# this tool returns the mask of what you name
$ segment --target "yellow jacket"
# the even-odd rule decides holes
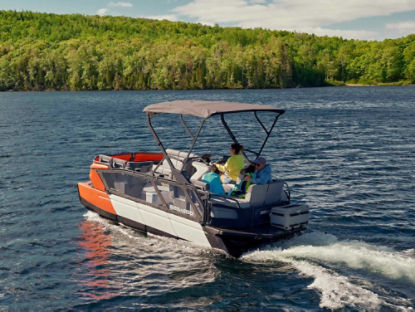
[[[216,164],[216,168],[217,167],[219,171],[223,172],[227,175],[234,181],[236,181],[240,173],[240,172],[244,167],[244,159],[242,155],[238,154],[239,155],[234,155],[230,156],[224,165]]]

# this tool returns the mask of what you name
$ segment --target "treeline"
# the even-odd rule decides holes
[[[361,83],[365,84],[400,83],[415,83],[415,34],[395,40],[375,41],[346,40],[335,37],[326,37],[282,31],[272,31],[260,29],[250,29],[211,27],[198,24],[117,17],[45,14],[28,12],[0,11],[0,90],[91,90],[178,89],[241,88],[278,88],[302,86],[320,86],[332,83]]]

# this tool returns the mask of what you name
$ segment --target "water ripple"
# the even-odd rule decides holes
[[[319,88],[280,90],[209,90],[205,91],[0,93],[0,158],[2,162],[0,176],[0,310],[149,310],[179,310],[247,311],[260,310],[316,311],[320,309],[410,311],[415,304],[414,284],[415,228],[415,166],[413,154],[415,145],[414,87],[364,87],[360,88]],[[197,248],[185,242],[143,235],[85,212],[78,199],[76,181],[87,181],[90,162],[95,155],[135,151],[158,151],[141,110],[151,103],[184,98],[189,99],[224,100],[269,104],[284,107],[288,111],[279,119],[275,133],[270,138],[264,155],[271,164],[274,176],[288,181],[294,199],[306,202],[311,208],[310,232],[301,238],[253,251],[238,261],[216,251]],[[230,141],[221,131],[219,118],[208,120],[196,153],[227,154]],[[246,117],[228,117],[229,124],[245,145],[251,143],[259,149],[263,130]],[[181,137],[186,133],[175,123],[160,117],[156,122],[162,126],[161,137],[170,140],[171,147],[182,149],[191,143]],[[189,118],[190,126],[196,126],[195,119]]]

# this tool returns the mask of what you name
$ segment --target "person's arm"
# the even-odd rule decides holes
[[[228,158],[228,159],[224,165],[223,165],[216,163],[215,164],[215,165],[218,169],[219,171],[224,173],[225,172],[228,170],[230,158]]]
[[[225,165],[227,164],[223,165],[215,163],[215,165],[219,171],[223,173],[224,172],[226,171]]]

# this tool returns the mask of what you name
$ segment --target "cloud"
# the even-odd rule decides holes
[[[300,31],[302,32],[311,33],[315,34],[319,36],[332,36],[341,37],[347,39],[355,39],[357,38],[363,40],[372,40],[376,39],[379,35],[378,33],[373,31],[359,30],[348,30],[332,29],[326,28],[317,27],[313,28],[308,28],[310,29],[304,28]]]
[[[396,31],[401,34],[406,34],[415,33],[415,21],[404,21],[406,22],[393,23],[387,24],[386,27],[387,29]]]
[[[144,18],[158,20],[165,20],[174,21],[178,21],[178,17],[176,15],[170,14],[172,15],[163,15],[149,16],[142,17]]]
[[[97,13],[98,15],[102,15],[101,16],[106,14],[108,10],[108,8],[102,8],[98,10]]]
[[[103,15],[107,14],[111,7],[112,8],[126,8],[133,7],[133,4],[129,2],[109,2],[106,7],[97,10],[97,14],[102,16]]]
[[[220,23],[225,24],[232,24],[237,26],[249,28],[256,27],[303,32],[308,32],[331,35],[337,33],[344,37],[365,39],[377,33],[357,30],[353,31],[330,29],[331,24],[355,20],[361,18],[386,15],[415,9],[415,1],[407,0],[333,0],[274,0],[266,2],[262,0],[212,0],[208,1],[202,0],[192,0],[189,4],[177,7],[172,11],[178,14],[196,19],[199,22],[210,24]]]
[[[110,2],[108,5],[108,7],[133,7],[133,4],[129,2]]]

